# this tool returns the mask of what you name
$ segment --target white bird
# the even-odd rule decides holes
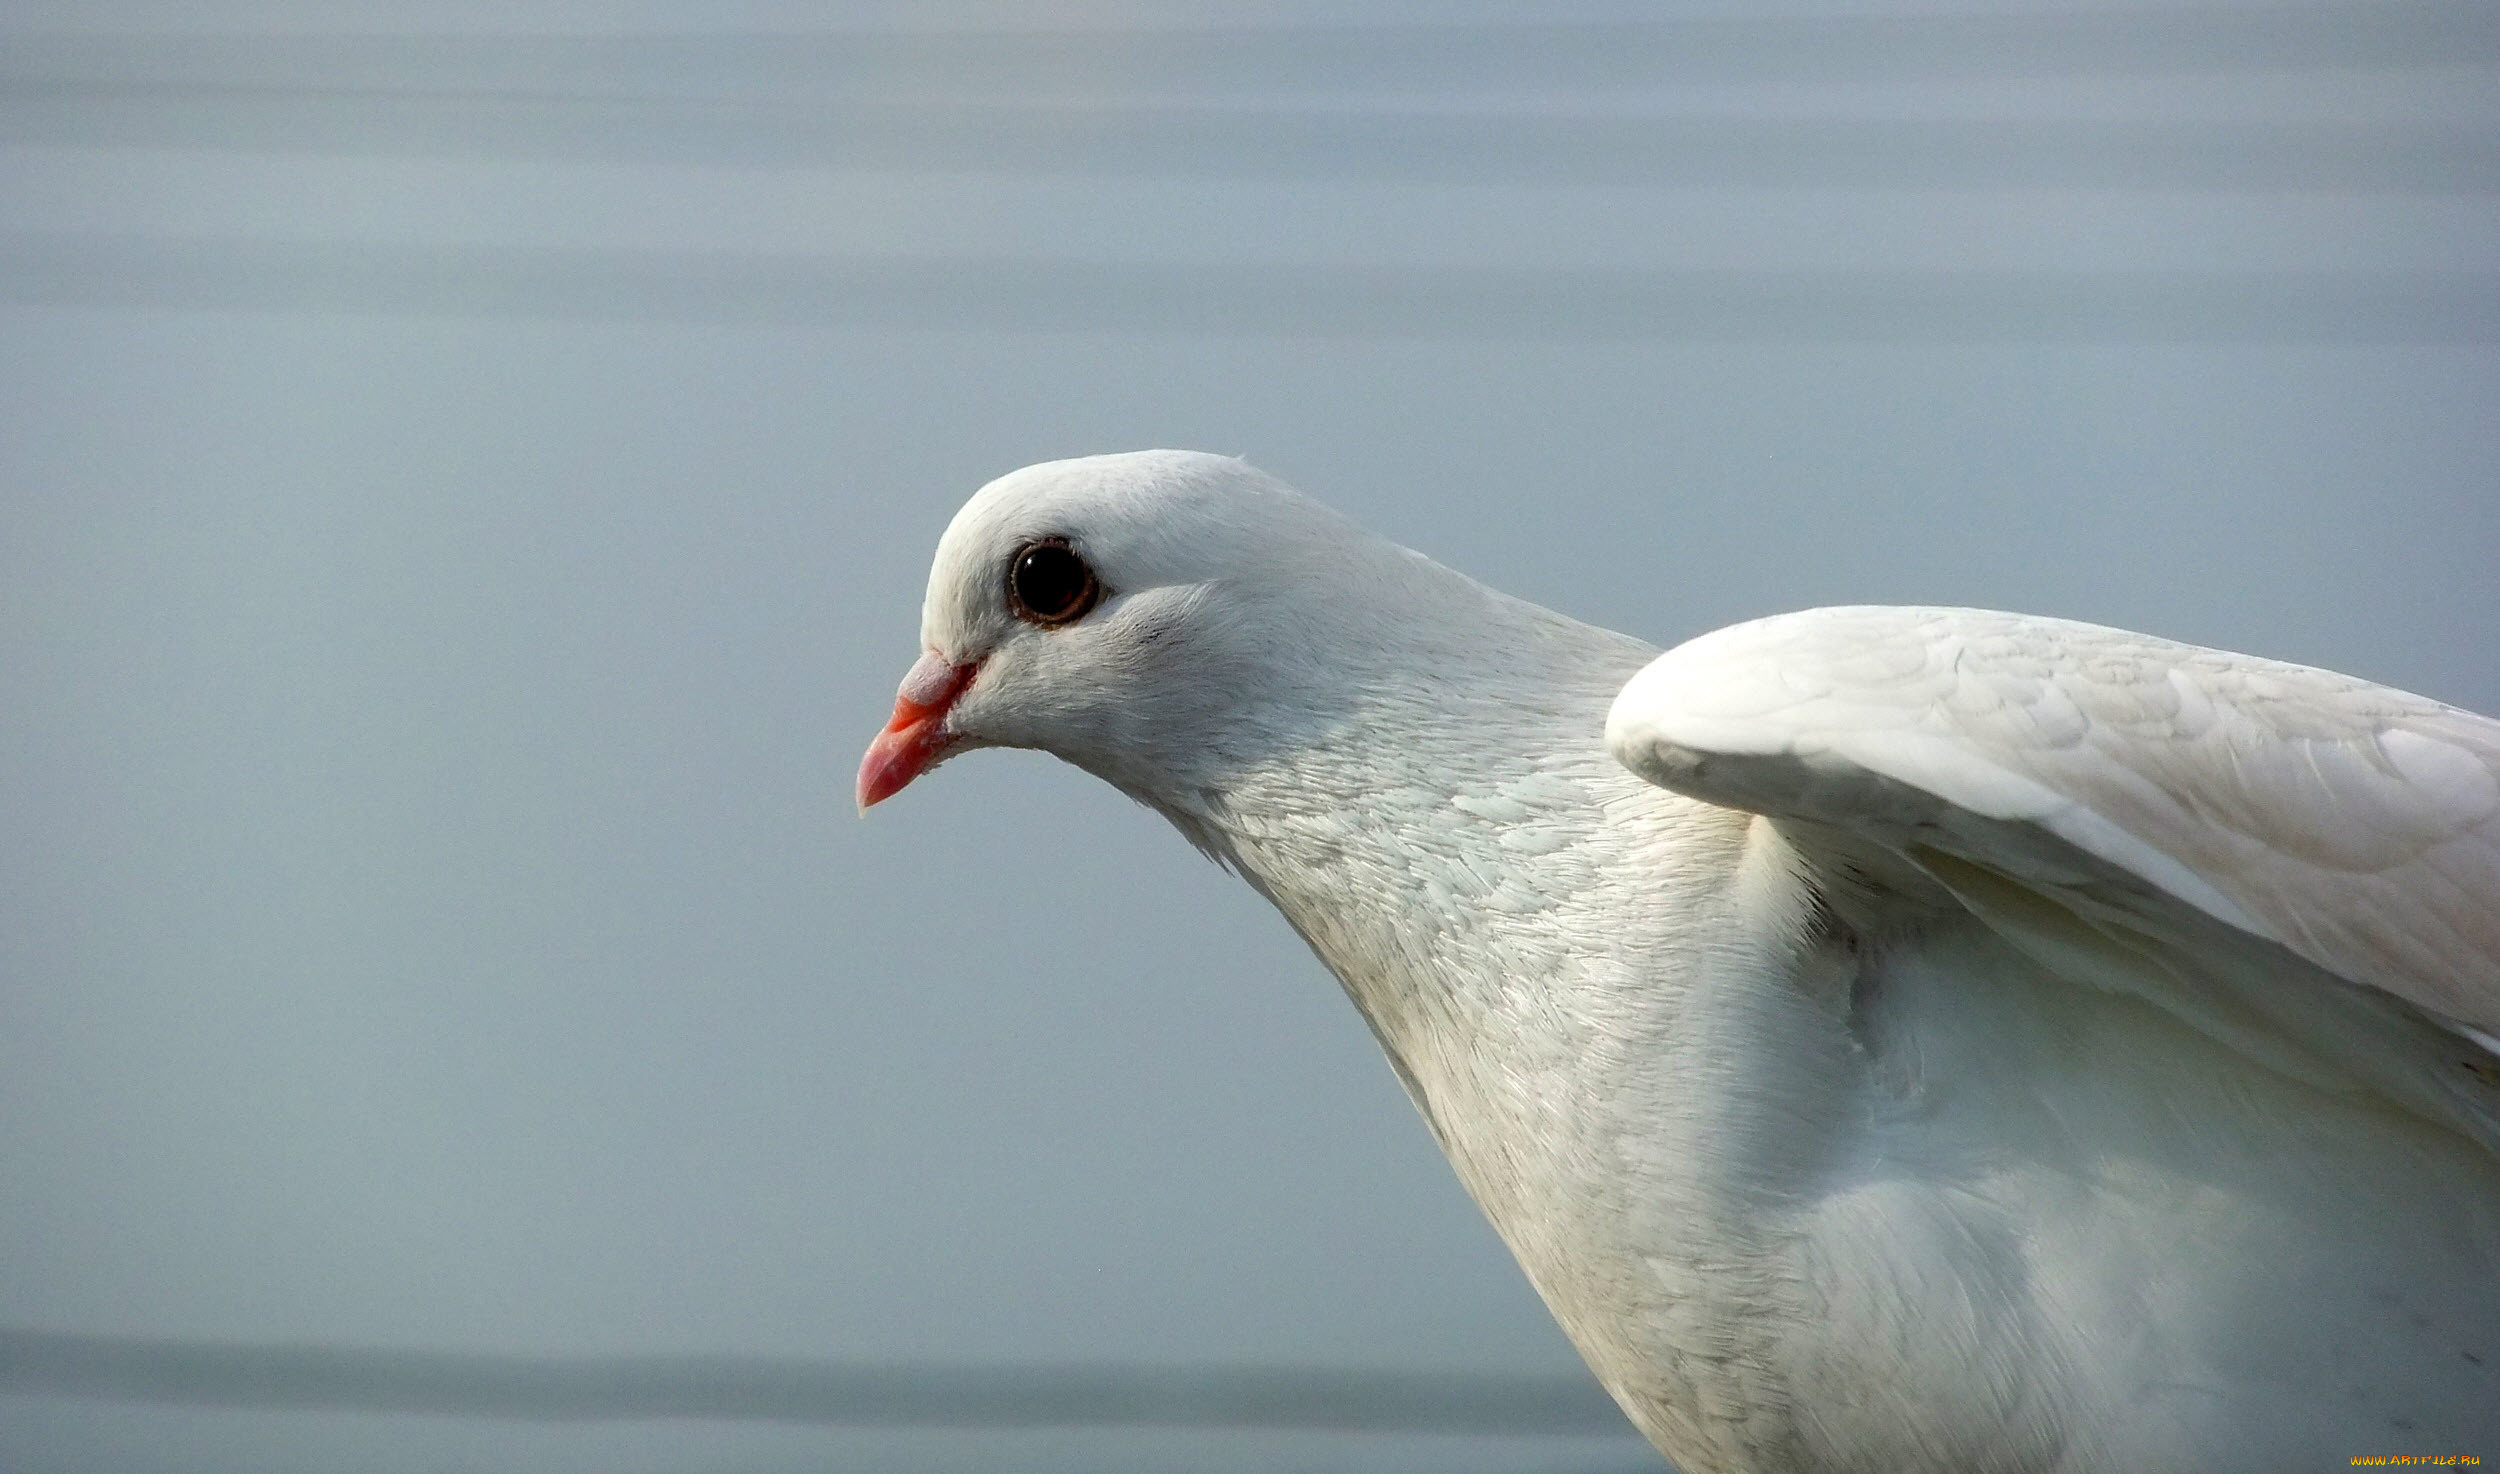
[[[2500,722],[2328,672],[2056,620],[1952,609],[1826,608],[1725,628],[1666,653],[1504,595],[1370,533],[1235,459],[1161,450],[1035,465],[983,487],[943,535],[923,608],[922,654],[859,772],[863,809],[952,754],[992,744],[1048,750],[1149,804],[1270,900],[1342,982],[1464,1183],[1631,1421],[1686,1471],[2185,1471],[2341,1469],[2363,1455],[2500,1455]]]

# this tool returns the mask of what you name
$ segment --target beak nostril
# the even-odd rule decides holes
[[[924,653],[907,674],[898,691],[898,715],[906,704],[925,709],[946,706],[967,686],[977,669],[977,665],[952,663],[935,650]]]

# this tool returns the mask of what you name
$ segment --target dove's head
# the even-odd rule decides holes
[[[903,681],[892,719],[863,757],[856,793],[862,809],[882,801],[952,754],[985,745],[1044,749],[1153,802],[1203,776],[1285,725],[1313,723],[1332,671],[1342,681],[1347,634],[1370,623],[1354,613],[1364,591],[1432,567],[1236,459],[1190,452],[1149,451],[1036,464],[985,485],[956,515],[939,544],[922,613],[922,656]]]

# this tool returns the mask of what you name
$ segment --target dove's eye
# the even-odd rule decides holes
[[[1019,618],[1043,627],[1061,626],[1080,618],[1093,608],[1101,597],[1101,586],[1090,565],[1061,538],[1045,538],[1023,545],[1010,560],[1007,573],[1007,592],[1011,609]]]

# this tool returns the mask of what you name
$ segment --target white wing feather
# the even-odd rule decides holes
[[[2178,946],[2210,918],[2337,976],[2404,1000],[2491,1050],[2500,1031],[2500,721],[2334,673],[2071,622],[1970,610],[1861,607],[1813,610],[1728,627],[1665,653],[1626,684],[1609,715],[1608,744],[1627,767],[1663,787],[1904,856],[1984,917],[1993,906],[1937,870],[1959,861],[2068,910],[2113,909]],[[2329,999],[2261,999],[2271,1013]],[[2301,991],[2297,967],[2266,986]]]

